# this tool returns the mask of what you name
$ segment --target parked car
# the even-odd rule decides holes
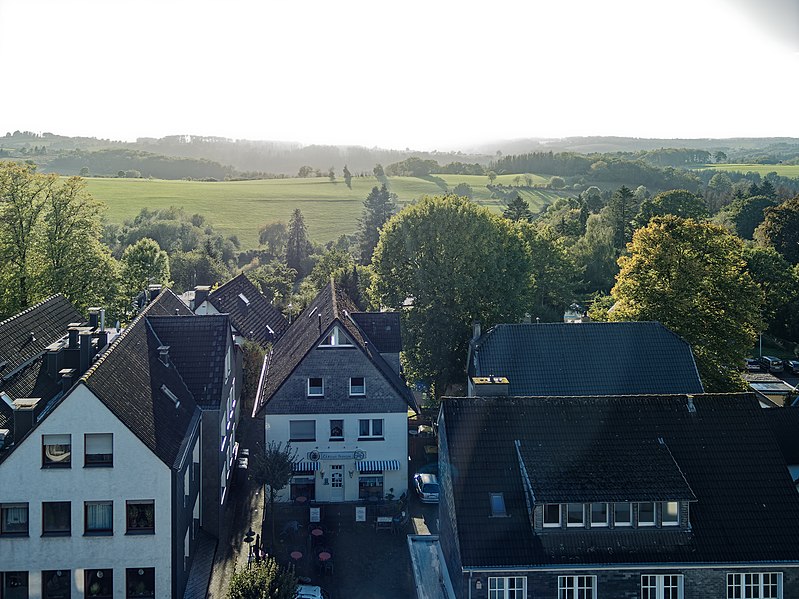
[[[778,358],[770,356],[761,356],[759,359],[762,368],[768,372],[776,373],[783,372],[783,361]]]
[[[330,594],[325,590],[318,586],[301,584],[297,586],[296,593],[296,599],[330,599]]]
[[[785,369],[795,374],[799,374],[799,360],[785,360],[784,365]]]
[[[438,503],[439,499],[439,486],[437,476],[433,474],[425,473],[418,473],[413,476],[414,483],[414,487],[421,502],[426,503]]]
[[[751,372],[758,372],[762,369],[759,362],[758,359],[752,358],[747,358],[745,362],[745,370]]]

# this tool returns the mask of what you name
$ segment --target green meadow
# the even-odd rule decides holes
[[[795,178],[799,177],[799,165],[749,164],[707,164],[696,168],[706,170],[725,171],[745,173],[750,172],[758,173],[762,176],[775,171],[780,176]]]
[[[142,208],[157,209],[180,206],[189,214],[200,213],[224,235],[237,235],[244,249],[257,247],[259,227],[274,221],[287,222],[295,207],[302,210],[310,239],[322,242],[336,239],[342,234],[354,233],[363,208],[362,203],[372,188],[380,184],[375,177],[353,177],[351,191],[341,178],[331,183],[327,178],[283,179],[227,182],[208,182],[173,180],[87,178],[86,183],[91,195],[107,204],[106,220],[119,224],[136,216]],[[441,194],[463,182],[472,186],[475,202],[499,213],[505,206],[500,200],[490,198],[490,193],[486,188],[488,177],[461,175],[432,175],[424,178],[406,177],[392,177],[388,180],[390,190],[398,194],[400,207],[424,195]],[[559,197],[571,194],[541,189],[519,191],[534,212]],[[514,175],[498,176],[495,183],[513,184]],[[547,178],[532,175],[534,185],[546,183]]]

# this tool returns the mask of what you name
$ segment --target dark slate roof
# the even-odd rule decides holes
[[[169,346],[169,358],[176,366],[188,388],[199,405],[218,408],[225,381],[225,364],[226,354],[231,338],[228,314],[199,316],[147,316],[148,322],[164,345]]]
[[[402,348],[400,328],[400,317],[398,312],[356,312],[351,314],[358,326],[375,346],[380,353],[399,353]]]
[[[763,417],[770,428],[780,448],[787,463],[793,465],[799,465],[799,407],[787,407],[783,408],[763,409]]]
[[[694,395],[694,413],[689,410],[687,396],[516,398],[446,398],[442,403],[442,443],[447,442],[440,459],[454,474],[453,491],[458,542],[464,567],[488,567],[636,563],[711,563],[799,561],[799,499],[778,446],[753,394]],[[519,440],[528,474],[533,472],[541,496],[555,497],[559,490],[547,491],[547,476],[556,488],[568,477],[557,470],[561,467],[589,490],[587,497],[634,497],[621,491],[627,484],[633,489],[649,482],[666,494],[690,490],[697,499],[690,503],[691,531],[649,529],[548,529],[536,534],[529,522],[515,440]],[[650,457],[661,450],[651,445],[660,438],[684,477],[684,484],[669,466],[665,475],[630,472],[625,478],[621,465],[631,470],[648,467],[639,451]],[[489,518],[489,492],[503,492],[509,518]],[[593,476],[597,477],[620,495],[601,495]],[[569,484],[559,491],[568,496],[581,486]],[[661,454],[656,464],[670,464]],[[553,463],[528,462],[533,457]],[[447,476],[447,467],[442,467],[442,477]]]
[[[207,299],[218,312],[229,314],[233,327],[246,338],[264,345],[275,341],[281,337],[289,327],[289,323],[281,313],[273,306],[269,302],[246,276],[242,273],[210,293]],[[246,305],[240,297],[241,295],[250,303]]]
[[[175,316],[173,315],[188,316],[194,315],[186,303],[170,289],[166,288],[151,302],[141,311],[151,316],[158,315]]]
[[[174,466],[185,438],[194,425],[199,412],[193,397],[174,365],[166,366],[160,361],[158,348],[163,344],[147,321],[150,314],[165,314],[173,312],[175,296],[168,289],[151,302],[95,363],[80,380],[94,395],[158,457],[170,468]],[[179,399],[179,407],[162,390],[163,384]]]
[[[332,278],[330,282],[297,318],[265,358],[263,375],[256,403],[256,413],[260,410],[279,389],[294,371],[306,355],[318,345],[334,324],[340,325],[358,348],[362,351],[411,408],[418,412],[418,407],[411,391],[400,377],[379,353],[375,344],[370,340],[352,317],[357,308],[344,291],[337,288]]]
[[[703,389],[690,347],[685,341],[657,322],[588,323],[501,324],[487,331],[475,344],[470,353],[469,376],[503,376],[509,379],[508,394],[516,396],[618,395],[689,393],[701,393]]]

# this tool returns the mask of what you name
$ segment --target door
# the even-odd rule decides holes
[[[344,475],[343,465],[339,464],[331,465],[331,489],[330,502],[340,502],[344,501]]]

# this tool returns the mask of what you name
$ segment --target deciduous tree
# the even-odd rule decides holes
[[[612,292],[616,305],[609,315],[612,320],[657,320],[691,344],[706,391],[726,391],[740,389],[742,384],[737,368],[752,346],[762,326],[760,314],[764,294],[747,271],[741,241],[720,226],[672,216],[656,218],[635,233],[629,255],[620,258],[621,271]]]
[[[759,225],[754,234],[755,239],[762,245],[772,246],[787,260],[793,264],[799,264],[799,195],[775,207],[766,209],[763,223]]]
[[[261,486],[266,486],[264,509],[268,507],[271,517],[272,546],[275,547],[275,519],[274,504],[280,491],[287,486],[291,478],[294,464],[299,456],[297,450],[291,446],[290,442],[284,446],[279,442],[270,441],[264,449],[258,447],[254,453],[250,470],[254,480]]]
[[[247,569],[235,569],[226,595],[227,599],[295,599],[297,595],[297,579],[292,569],[283,568],[272,556],[267,556],[264,560],[254,563]]]
[[[127,299],[131,300],[139,293],[147,290],[149,284],[160,284],[168,287],[170,280],[170,274],[169,259],[166,251],[162,250],[156,241],[148,238],[144,238],[127,247],[123,253],[121,261],[121,279],[123,292]]]
[[[701,220],[707,218],[708,214],[707,208],[703,199],[686,190],[670,190],[657,194],[652,200],[644,200],[635,219],[635,225],[639,227],[646,226],[653,217],[658,216],[673,215],[683,218],[691,218],[695,220]]]

